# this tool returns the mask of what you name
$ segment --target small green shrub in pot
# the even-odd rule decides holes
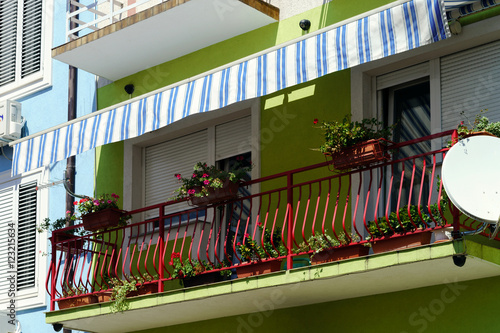
[[[319,151],[323,153],[335,153],[340,151],[344,148],[369,140],[383,138],[387,139],[391,136],[394,126],[386,127],[383,126],[382,122],[374,118],[367,119],[363,119],[360,121],[351,121],[349,115],[346,115],[342,121],[330,121],[332,122],[323,121],[319,127],[324,131],[324,143],[319,147]],[[315,124],[318,122],[315,119]]]

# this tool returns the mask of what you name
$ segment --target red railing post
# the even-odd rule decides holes
[[[54,311],[55,310],[55,306],[56,284],[56,271],[55,267],[56,257],[56,251],[54,237],[50,237],[51,245],[51,258],[50,269],[52,273],[51,276],[51,284],[50,311]]]
[[[293,251],[293,234],[292,236],[293,231],[292,226],[293,228],[293,187],[292,189],[293,183],[293,173],[287,173],[287,207],[288,213],[287,226],[288,230],[287,235],[287,243],[288,247],[287,256],[287,270],[293,269],[293,259],[292,255]]]
[[[159,238],[157,244],[158,247],[159,245],[159,275],[158,292],[163,292],[163,288],[164,268],[164,206],[162,205],[159,209]]]

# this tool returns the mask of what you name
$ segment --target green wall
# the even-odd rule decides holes
[[[357,333],[374,332],[395,333],[472,332],[491,333],[500,331],[500,322],[498,318],[498,295],[500,295],[500,277],[461,282],[443,281],[442,285],[391,293],[285,309],[273,310],[274,304],[285,302],[286,299],[274,297],[274,303],[270,299],[262,299],[260,304],[256,304],[256,311],[263,308],[264,311],[248,314],[162,328],[139,331],[143,333],[175,332],[180,333],[203,332],[210,333],[233,332],[237,333],[270,332],[350,332]]]
[[[341,119],[343,115],[350,112],[350,71],[344,70],[307,83],[286,89],[261,99],[262,113],[261,123],[262,133],[261,158],[262,176],[323,161],[322,155],[311,150],[321,144],[321,131],[313,127],[313,119],[326,120]],[[299,20],[306,17],[312,21],[311,32],[391,2],[387,0],[367,0],[355,2],[347,0],[335,0],[296,16],[252,31],[205,48],[182,57],[148,69],[114,82],[98,90],[98,110],[130,99],[122,87],[132,82],[136,88],[134,97],[157,89],[201,73],[298,37],[305,33],[298,27]],[[112,192],[122,195],[123,165],[123,143],[116,143],[97,148],[96,194]]]

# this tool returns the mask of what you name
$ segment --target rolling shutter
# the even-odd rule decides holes
[[[218,161],[233,156],[251,151],[251,145],[252,141],[251,134],[251,117],[249,116],[216,126],[216,160]]]
[[[174,191],[179,187],[179,183],[174,174],[179,173],[185,177],[192,174],[193,166],[198,162],[208,162],[208,131],[204,130],[192,134],[171,140],[153,146],[145,147],[145,206],[149,206],[167,201],[175,195]]]
[[[492,122],[500,121],[500,86],[500,67],[497,60],[500,58],[500,42],[496,42],[488,44],[441,58],[441,74],[442,130],[455,129],[462,119],[467,124],[469,120],[472,124],[475,117],[481,109],[489,109],[484,115]],[[464,110],[465,116],[459,114]]]

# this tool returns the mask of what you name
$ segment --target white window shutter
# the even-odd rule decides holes
[[[8,240],[12,238],[9,235],[9,229],[15,221],[14,220],[14,187],[9,187],[4,189],[0,190],[0,302],[8,300],[9,281],[7,279],[10,275],[8,272],[12,270],[9,266],[9,258],[8,254],[13,249],[11,248],[9,252],[9,245],[13,246]]]
[[[22,49],[21,78],[23,78],[29,75],[37,72],[41,70],[41,54],[42,20],[42,0],[24,0],[23,18]]]
[[[18,215],[18,261],[17,265],[18,277],[18,288],[19,290],[36,286],[35,285],[36,233],[37,209],[37,199],[36,182],[32,182],[26,184],[20,185],[19,190]]]
[[[16,75],[16,54],[17,32],[17,17],[18,5],[17,0],[0,1],[0,87],[7,84],[15,81]]]

